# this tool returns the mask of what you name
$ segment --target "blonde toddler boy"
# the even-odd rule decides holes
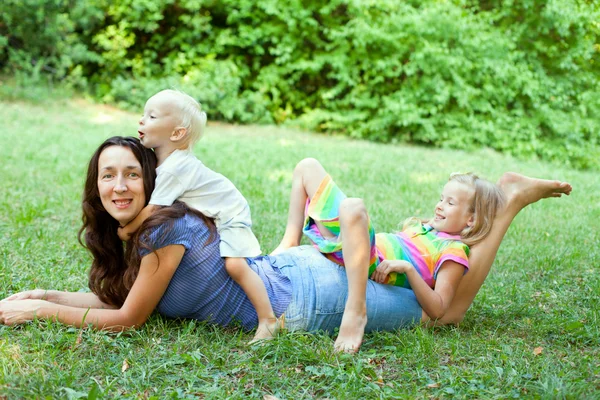
[[[192,148],[202,135],[206,122],[206,115],[197,101],[185,93],[174,90],[163,90],[150,98],[146,103],[143,114],[139,122],[139,139],[145,147],[154,149],[158,163],[155,187],[148,204],[135,219],[119,230],[119,236],[126,241],[159,206],[170,206],[177,199],[207,216],[215,219],[215,223],[220,236],[220,249],[228,274],[242,287],[257,311],[258,319],[258,328],[253,340],[267,339],[272,337],[277,327],[277,322],[264,284],[258,275],[248,265],[244,257],[254,257],[261,253],[259,244],[251,229],[251,215],[247,201],[230,180],[206,167],[192,152]]]

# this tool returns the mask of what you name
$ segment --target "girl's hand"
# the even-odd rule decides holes
[[[32,299],[38,299],[43,300],[47,299],[47,290],[39,289],[24,291],[12,295],[2,300],[3,301],[25,300]]]
[[[0,302],[0,323],[6,325],[12,325],[21,324],[33,320],[37,312],[46,302],[42,300],[15,300],[13,301],[6,301]]]
[[[402,260],[384,260],[377,266],[376,270],[372,273],[371,279],[379,283],[385,283],[388,276],[392,272],[401,273],[405,273],[411,269],[415,269],[409,262]]]

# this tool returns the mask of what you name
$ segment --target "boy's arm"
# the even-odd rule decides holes
[[[139,214],[131,221],[123,227],[118,227],[118,235],[121,240],[125,241],[129,240],[132,234],[137,231],[144,221],[152,215],[160,206],[149,204],[143,208]]]

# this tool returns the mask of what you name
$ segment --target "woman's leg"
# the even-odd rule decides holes
[[[270,254],[275,255],[288,248],[298,246],[301,239],[304,222],[304,213],[307,199],[312,198],[318,189],[320,184],[327,173],[323,166],[316,159],[306,158],[299,162],[294,169],[288,215],[288,219],[284,236],[276,249]],[[323,235],[327,235],[328,231],[317,222],[319,229]]]
[[[506,194],[506,205],[497,215],[494,221],[492,229],[486,238],[472,247],[469,257],[470,270],[463,278],[452,302],[445,316],[440,320],[436,321],[436,324],[455,324],[462,321],[466,312],[472,303],[476,295],[490,271],[492,265],[502,240],[515,216],[525,207],[544,198],[555,197],[560,197],[564,194],[569,195],[572,189],[571,185],[565,182],[530,178],[516,173],[506,173],[499,179],[498,184]]]

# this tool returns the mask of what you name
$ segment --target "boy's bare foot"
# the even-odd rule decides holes
[[[336,352],[357,353],[362,343],[365,327],[367,323],[367,318],[366,313],[355,313],[345,309],[340,327],[338,336],[334,344],[334,348]]]
[[[281,323],[279,319],[275,318],[269,318],[259,322],[255,335],[251,341],[247,344],[253,344],[260,341],[265,340],[270,340],[274,338],[277,334],[281,328]]]
[[[508,204],[514,204],[521,208],[545,198],[554,197],[561,197],[563,194],[568,195],[572,192],[572,187],[569,183],[556,180],[548,180],[532,178],[512,172],[506,172],[497,183],[501,189],[506,193]]]

